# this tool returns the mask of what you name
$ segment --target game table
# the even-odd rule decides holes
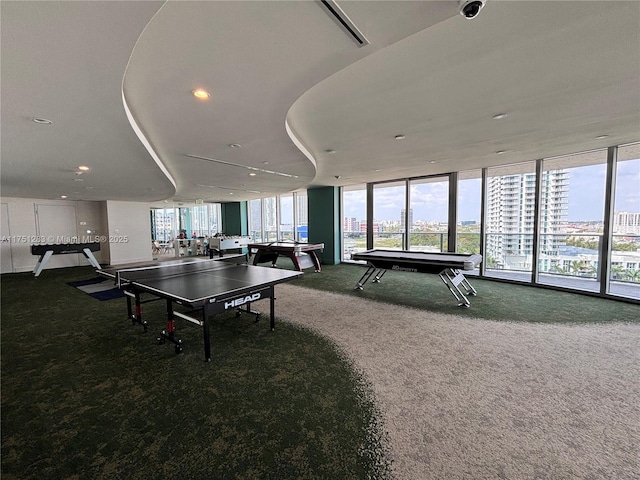
[[[459,302],[458,306],[469,308],[470,303],[466,295],[477,295],[476,291],[468,281],[462,272],[475,269],[482,262],[482,256],[478,254],[464,254],[444,252],[427,252],[375,249],[353,253],[351,259],[359,261],[366,261],[369,266],[358,282],[355,288],[361,290],[369,279],[374,276],[373,283],[379,283],[384,275],[389,270],[422,273],[438,274],[449,290]]]
[[[271,262],[272,266],[275,267],[278,256],[282,255],[291,259],[295,267],[298,271],[302,272],[304,268],[314,267],[316,272],[321,272],[321,267],[320,262],[316,254],[318,250],[322,251],[324,248],[324,243],[309,243],[280,241],[282,242],[251,243],[247,245],[250,253],[254,250],[256,251],[253,264],[257,265],[260,263]]]
[[[90,243],[77,243],[55,244],[39,244],[31,245],[31,254],[40,256],[33,270],[34,276],[38,277],[51,257],[52,255],[71,254],[75,254],[82,253],[92,266],[99,269],[100,265],[96,259],[92,252],[100,250],[100,242],[92,242]]]
[[[215,252],[217,252],[218,256],[223,256],[226,251],[240,249],[247,246],[251,239],[249,236],[238,236],[216,235],[208,239],[208,253],[210,258],[213,258]]]
[[[241,307],[247,312],[256,314],[256,322],[261,314],[250,310],[250,304],[261,299],[270,298],[270,329],[275,330],[275,301],[274,288],[277,284],[290,281],[303,275],[299,272],[274,269],[234,262],[246,261],[246,255],[232,255],[225,257],[205,258],[187,261],[156,262],[147,265],[123,266],[98,270],[97,274],[114,279],[116,285],[124,291],[127,299],[128,316],[135,323],[142,324],[147,331],[147,324],[142,319],[141,305],[149,301],[166,300],[167,327],[158,338],[159,343],[170,342],[174,344],[176,354],[183,350],[183,342],[175,337],[175,318],[181,318],[202,327],[203,331],[205,360],[211,362],[210,331],[210,316],[229,310],[236,310],[239,316]],[[179,312],[174,309],[174,304],[192,309],[188,313]],[[148,294],[155,298],[149,300],[142,300],[141,294]],[[131,306],[132,299],[135,303],[135,310]],[[193,312],[198,313],[198,317],[193,316]]]

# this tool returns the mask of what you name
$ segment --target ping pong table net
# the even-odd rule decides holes
[[[147,281],[151,281],[188,275],[227,268],[231,267],[233,264],[211,260],[201,260],[197,261],[178,264],[156,265],[131,268],[125,268],[117,271],[115,277],[115,282],[118,287],[132,283],[139,283],[143,284]]]

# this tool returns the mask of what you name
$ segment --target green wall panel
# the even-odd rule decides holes
[[[237,202],[221,203],[221,210],[223,230],[226,235],[248,235],[248,205],[246,201],[241,202]]]
[[[308,206],[308,227],[309,243],[324,243],[325,247],[323,252],[319,255],[322,263],[331,265],[340,263],[340,230],[339,226],[340,212],[340,201],[339,188],[335,187],[321,187],[307,190]]]

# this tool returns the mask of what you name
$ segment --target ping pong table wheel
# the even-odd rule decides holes
[[[160,335],[156,340],[157,340],[158,344],[164,344],[165,342],[165,338],[166,332],[163,330]]]
[[[145,321],[142,322],[143,329],[145,333],[148,331],[148,323]]]
[[[175,352],[176,354],[180,354],[183,350],[182,344],[180,339],[177,344],[175,346]]]

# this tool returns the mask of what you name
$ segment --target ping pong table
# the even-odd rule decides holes
[[[260,263],[270,262],[275,267],[278,256],[285,256],[291,259],[295,267],[298,271],[302,272],[304,268],[314,267],[316,272],[321,271],[321,265],[315,251],[324,249],[324,243],[315,244],[290,241],[281,241],[280,242],[250,243],[246,246],[251,254],[252,250],[257,250],[252,264],[256,265]]]
[[[205,361],[211,361],[210,328],[209,320],[211,316],[229,310],[236,309],[239,316],[241,307],[247,312],[256,314],[256,322],[260,313],[250,310],[251,303],[261,299],[270,298],[270,329],[275,330],[275,302],[274,289],[275,285],[301,277],[302,273],[298,272],[246,265],[246,255],[229,255],[231,256],[185,261],[172,261],[142,265],[113,267],[96,271],[101,275],[113,279],[118,287],[123,290],[126,296],[128,317],[135,323],[141,324],[147,331],[147,323],[142,320],[141,304],[156,300],[166,300],[167,327],[157,339],[159,343],[172,342],[175,346],[175,352],[180,353],[183,348],[182,341],[175,337],[175,318],[180,318],[203,327]],[[181,312],[174,310],[174,304],[186,307],[191,311]],[[151,295],[152,299],[141,300],[143,294]],[[199,313],[198,317],[193,316],[193,312]],[[135,310],[132,306],[132,299],[135,304]]]
[[[482,260],[482,256],[478,254],[466,254],[443,252],[425,252],[374,249],[355,253],[350,257],[354,260],[365,260],[369,266],[356,285],[355,289],[362,290],[366,282],[374,275],[373,283],[379,283],[387,270],[438,274],[449,290],[458,301],[458,306],[469,308],[470,303],[466,295],[477,295],[476,291],[468,281],[462,272],[475,269]]]

